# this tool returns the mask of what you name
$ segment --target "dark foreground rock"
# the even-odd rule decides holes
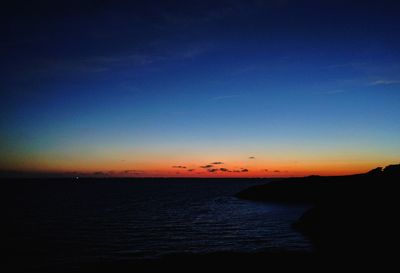
[[[237,194],[237,197],[257,201],[290,202],[306,202],[314,204],[313,208],[305,212],[297,222],[292,226],[301,232],[313,242],[317,250],[324,253],[343,254],[361,253],[369,256],[384,253],[391,254],[389,250],[397,242],[398,200],[398,186],[400,175],[400,165],[390,165],[383,169],[377,168],[365,174],[346,176],[328,177],[314,176],[302,178],[292,178],[274,182],[264,185],[249,188]]]

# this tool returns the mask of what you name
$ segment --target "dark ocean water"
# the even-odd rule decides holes
[[[300,206],[253,202],[235,198],[234,194],[247,187],[262,183],[256,180],[197,180],[149,179],[147,180],[97,180],[76,182],[72,180],[22,182],[18,181],[3,183],[2,199],[3,203],[3,225],[6,229],[6,245],[9,255],[22,257],[21,261],[25,261],[34,265],[48,264],[62,266],[108,260],[113,261],[132,259],[155,258],[174,253],[210,253],[224,251],[233,252],[286,251],[311,251],[312,246],[303,236],[291,228],[291,224],[306,210],[306,206]]]

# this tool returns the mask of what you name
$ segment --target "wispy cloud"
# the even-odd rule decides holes
[[[317,92],[314,94],[321,95],[330,95],[343,93],[347,92],[346,90],[338,89],[334,90],[332,90],[324,91]]]
[[[325,68],[332,69],[352,68],[362,68],[368,65],[364,62],[347,62],[349,63],[334,64],[326,66]]]
[[[369,85],[385,85],[400,84],[400,80],[393,80],[379,79],[381,80],[377,80],[372,82],[371,81]]]
[[[172,168],[175,168],[186,169],[186,166],[178,165],[174,165],[176,166],[172,166]]]
[[[238,173],[243,172],[249,172],[249,169],[245,168],[240,168],[238,171],[238,169],[230,171],[230,172],[234,172]]]
[[[241,97],[241,95],[220,95],[222,96],[217,96],[210,98],[210,100],[217,101],[228,99],[231,99]]]
[[[107,176],[108,174],[108,173],[101,171],[96,171],[91,174],[94,176]]]
[[[212,165],[216,165],[225,164],[222,162],[219,161],[210,163]]]
[[[120,174],[125,175],[143,175],[145,172],[141,170],[137,170],[133,169],[131,170],[124,170],[120,172]]]
[[[142,68],[157,64],[162,62],[174,60],[179,61],[183,61],[188,59],[192,59],[209,51],[210,45],[201,43],[199,44],[192,44],[186,45],[178,49],[175,48],[171,49],[155,50],[144,53],[133,51],[121,54],[109,53],[110,54],[86,56],[81,58],[47,59],[37,59],[29,68],[20,68],[23,69],[28,69],[29,75],[50,75],[64,73],[99,73],[122,69]]]

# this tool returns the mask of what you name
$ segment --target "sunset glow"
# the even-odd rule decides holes
[[[143,2],[124,6],[115,5],[112,10],[98,3],[90,13],[83,7],[70,9],[61,5],[57,14],[52,13],[53,6],[40,6],[34,15],[11,18],[4,16],[2,51],[0,109],[0,171],[6,175],[17,175],[165,177],[274,177],[349,174],[367,171],[372,168],[398,162],[400,151],[400,50],[398,15],[390,5],[340,3],[311,1],[300,8],[292,1],[251,1],[247,3],[203,2],[172,4]],[[220,161],[225,164],[209,164]]]

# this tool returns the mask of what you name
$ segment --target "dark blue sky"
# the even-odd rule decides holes
[[[191,164],[192,168],[212,160],[230,161],[233,168],[253,166],[254,175],[268,167],[286,169],[293,174],[312,172],[349,172],[393,162],[400,154],[400,89],[400,5],[393,1],[277,1],[16,1],[3,7],[1,13],[1,56],[0,133],[1,169],[23,171],[95,171],[137,169],[152,174],[173,175],[167,169],[172,165]],[[251,166],[245,159],[256,154],[258,161]]]

